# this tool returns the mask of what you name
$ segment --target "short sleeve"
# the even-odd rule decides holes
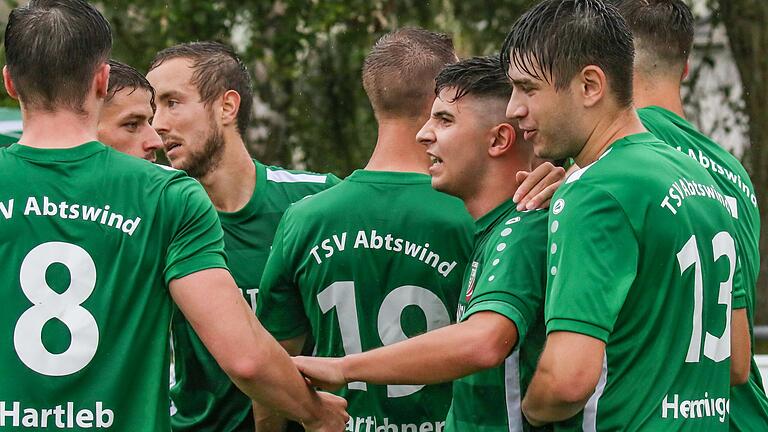
[[[286,225],[290,224],[287,212],[279,224],[270,253],[261,279],[257,301],[256,313],[263,326],[278,340],[287,340],[308,333],[310,329],[308,320],[304,312],[302,299],[298,287],[295,283],[294,272],[290,265],[291,260],[286,259],[286,255],[291,253],[286,246]]]
[[[732,309],[735,310],[747,308],[747,303],[745,285],[743,271],[742,261],[739,257],[737,260],[732,292]]]
[[[545,316],[547,332],[564,331],[579,333],[607,342],[628,293],[636,277],[639,257],[639,245],[631,224],[623,209],[611,195],[590,184],[575,184],[558,199],[562,204],[551,211],[549,222],[549,262]]]
[[[161,198],[162,216],[168,222],[162,226],[170,226],[172,230],[169,246],[166,251],[164,273],[166,283],[202,270],[213,268],[227,268],[223,239],[223,233],[218,216],[208,196],[200,184],[192,178],[181,176],[170,181]]]
[[[529,222],[506,226],[502,231],[493,233],[486,244],[487,251],[483,268],[478,276],[472,297],[462,318],[464,320],[481,311],[491,311],[501,314],[516,324],[520,342],[524,340],[528,330],[535,321],[540,318],[543,306],[545,290],[546,244],[546,213],[531,216],[534,220]]]

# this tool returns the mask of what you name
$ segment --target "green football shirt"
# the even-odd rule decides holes
[[[654,135],[700,163],[710,174],[732,204],[732,215],[742,268],[747,309],[751,335],[755,304],[755,288],[759,272],[760,259],[759,253],[760,220],[754,188],[746,171],[736,158],[698,130],[690,123],[673,112],[656,106],[637,110],[644,124]],[[759,369],[753,358],[748,383],[731,388],[731,431],[747,431],[768,430],[768,400],[766,396]]]
[[[739,278],[733,226],[729,212],[730,203],[701,166],[647,132],[619,139],[594,163],[572,174],[555,194],[550,212],[548,281],[545,314],[547,332],[564,331],[584,334],[606,342],[603,372],[594,394],[585,407],[581,427],[586,431],[624,430],[683,431],[727,431],[729,426],[730,320],[732,308],[744,307],[744,289],[734,289],[734,280]]]
[[[168,287],[170,281],[208,268],[226,268],[221,228],[214,209],[201,185],[180,171],[166,169],[116,151],[95,141],[69,149],[37,149],[16,144],[0,151],[0,239],[0,252],[4,261],[0,271],[4,299],[0,306],[0,365],[0,430],[64,430],[165,431],[170,430],[168,410],[169,349],[168,332],[172,311]]]
[[[475,245],[469,265],[465,271],[462,294],[459,299],[458,320],[464,321],[477,312],[490,311],[500,314],[515,323],[518,331],[518,343],[502,365],[458,379],[453,383],[453,398],[446,422],[446,432],[474,431],[479,432],[502,432],[531,430],[521,412],[521,401],[532,377],[545,340],[543,314],[547,258],[547,211],[517,212],[515,203],[509,200],[476,221]]]
[[[257,314],[264,326],[280,341],[308,334],[316,341],[316,356],[337,357],[381,347],[451,323],[457,307],[462,275],[471,249],[474,223],[460,200],[432,190],[429,176],[422,174],[358,170],[336,187],[296,203],[286,213],[279,227],[261,283]],[[356,382],[349,384],[339,393],[349,401],[347,431],[437,431],[443,428],[451,397],[450,384],[429,386],[377,385]]]
[[[224,234],[224,243],[230,269],[235,280],[249,304],[254,308],[260,280],[279,221],[287,207],[296,201],[337,184],[339,180],[334,176],[287,170],[253,161],[256,167],[256,183],[252,197],[245,207],[234,213],[218,212]],[[176,314],[172,323],[175,382],[171,388],[172,409],[171,423],[174,431],[202,431],[221,432],[254,430],[251,400],[234,385],[202,343],[190,325],[181,314]]]

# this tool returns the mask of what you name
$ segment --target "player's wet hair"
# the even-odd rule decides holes
[[[148,91],[150,94],[150,103],[154,112],[155,106],[155,91],[147,79],[136,69],[131,66],[113,59],[107,61],[110,66],[110,73],[107,97],[105,102],[110,102],[114,97],[117,92],[125,89],[129,90],[128,95],[139,89]]]
[[[446,65],[456,61],[452,39],[449,35],[418,28],[404,28],[382,36],[373,47],[365,59],[362,70],[363,85],[377,117],[412,118],[423,115],[427,102],[433,97],[434,79],[441,69]]]
[[[694,17],[688,6],[681,0],[612,0],[626,21],[633,35],[636,52],[636,65],[641,67],[645,71],[651,72],[661,65],[662,71],[672,69],[677,73],[681,73],[692,50],[694,35]]]
[[[595,65],[603,70],[610,85],[610,89],[620,106],[629,107],[632,101],[632,73],[634,50],[631,32],[616,7],[602,0],[545,0],[533,7],[519,18],[506,38],[501,51],[501,62],[505,72],[511,63],[527,74],[552,84],[558,90],[566,89],[575,75],[588,65]]]
[[[112,33],[108,22],[96,8],[82,0],[32,0],[26,5],[13,9],[9,16],[4,38],[6,64],[19,98],[26,107],[51,111],[61,108],[84,114],[83,106],[97,68],[109,58],[112,44]]]
[[[207,41],[178,44],[158,52],[152,61],[149,70],[153,70],[166,61],[178,58],[191,60],[193,70],[192,83],[197,89],[202,102],[209,106],[217,98],[223,95],[226,91],[233,90],[239,94],[241,99],[237,117],[237,128],[240,135],[245,138],[251,116],[253,104],[253,96],[252,81],[245,65],[232,48],[222,43]]]
[[[452,64],[445,66],[436,78],[435,94],[439,95],[442,90],[449,88],[455,88],[456,92],[452,99],[446,102],[453,103],[467,95],[482,97],[489,97],[508,100],[512,92],[512,88],[498,56],[488,56],[486,57],[474,57]]]

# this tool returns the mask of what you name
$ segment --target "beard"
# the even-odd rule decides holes
[[[200,151],[194,153],[190,153],[188,163],[183,169],[190,176],[196,179],[200,179],[217,168],[223,156],[224,144],[224,138],[222,132],[211,118],[211,131]]]

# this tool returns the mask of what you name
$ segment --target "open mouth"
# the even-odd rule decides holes
[[[442,159],[434,155],[430,154],[429,155],[430,159],[433,166],[438,165],[442,165],[443,162]]]
[[[165,149],[167,154],[174,150],[176,148],[181,146],[181,144],[177,142],[166,143]]]

